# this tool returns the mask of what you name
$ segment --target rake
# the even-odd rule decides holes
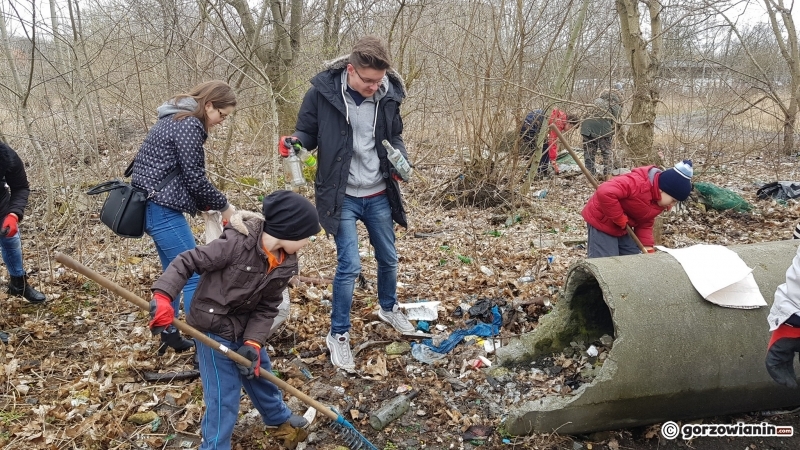
[[[323,414],[331,420],[331,427],[342,436],[350,449],[355,450],[363,449],[370,450],[379,450],[371,443],[350,423],[332,408],[325,406],[263,368],[259,368],[259,376],[274,384]],[[63,253],[57,252],[55,256],[56,261],[96,282],[113,293],[127,300],[145,311],[149,311],[150,307],[148,302]],[[223,354],[238,364],[249,365],[251,361],[225,347],[184,322],[174,318],[171,324],[184,333]]]

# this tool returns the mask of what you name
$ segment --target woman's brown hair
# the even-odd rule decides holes
[[[193,98],[197,103],[196,109],[192,112],[180,112],[174,115],[174,120],[181,120],[189,116],[193,116],[199,119],[206,129],[206,115],[205,104],[211,102],[212,106],[217,109],[222,109],[231,106],[236,106],[237,102],[235,94],[233,90],[225,81],[213,80],[199,84],[194,87],[187,93],[177,95],[174,99],[176,103],[183,98]]]

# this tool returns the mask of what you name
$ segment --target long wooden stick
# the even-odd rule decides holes
[[[150,307],[148,302],[89,268],[81,264],[69,256],[57,251],[55,257],[56,261],[96,282],[115,294],[127,300],[145,311],[149,312]],[[259,376],[274,384],[323,414],[332,420],[337,421],[339,415],[330,408],[315,400],[293,386],[278,378],[273,373],[259,367]],[[233,351],[182,321],[176,318],[171,322],[177,329],[208,346],[222,353],[238,364],[250,366],[253,362]]]
[[[550,124],[549,128],[556,133],[559,140],[574,160],[595,190],[598,188],[599,184],[592,174],[588,170],[571,147],[568,142],[563,136],[558,128],[554,124]],[[630,226],[626,224],[626,231],[636,244],[642,253],[647,254],[647,250],[643,245]]]

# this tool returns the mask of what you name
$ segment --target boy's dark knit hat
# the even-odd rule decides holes
[[[286,190],[280,190],[272,193],[264,198],[262,211],[264,218],[263,231],[277,239],[295,241],[301,240],[317,234],[321,229],[316,208],[309,200],[297,193]]]
[[[675,164],[675,166],[662,172],[659,178],[659,189],[679,201],[685,201],[689,196],[692,190],[692,184],[691,180],[693,175],[692,161],[687,159]]]

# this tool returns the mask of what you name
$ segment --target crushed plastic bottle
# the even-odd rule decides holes
[[[369,420],[370,424],[375,430],[379,431],[386,427],[391,422],[404,414],[408,409],[413,399],[418,393],[415,389],[406,394],[402,394],[392,399],[370,415]]]
[[[434,351],[424,344],[412,343],[411,353],[414,358],[419,361],[428,364],[434,364],[438,361],[445,358],[448,355],[440,353]]]

